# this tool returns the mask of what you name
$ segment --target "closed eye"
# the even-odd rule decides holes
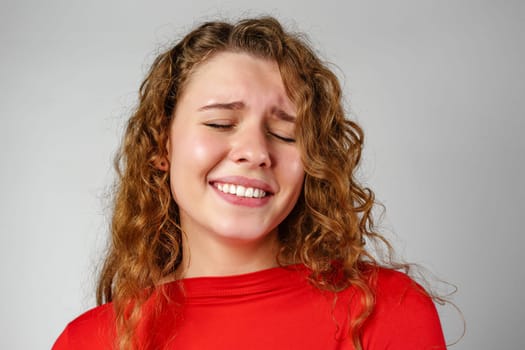
[[[285,142],[286,143],[295,143],[295,140],[296,139],[283,136],[277,134],[272,132],[268,132],[268,134],[276,138],[281,141]]]
[[[211,128],[225,131],[233,128],[236,126],[233,124],[225,124],[213,122],[208,122],[203,124],[204,125]],[[275,138],[280,141],[287,143],[295,143],[296,140],[294,138],[290,138],[285,136],[282,136],[274,132],[268,131],[267,134]]]
[[[235,126],[232,124],[228,124],[210,123],[204,123],[204,125],[210,127],[210,128],[219,129],[225,129],[225,130],[233,128]]]

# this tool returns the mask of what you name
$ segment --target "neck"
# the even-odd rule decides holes
[[[222,276],[235,275],[253,272],[278,266],[277,259],[278,247],[277,230],[275,230],[257,241],[242,241],[219,237],[209,238],[211,237],[204,237],[194,232],[183,236],[183,257],[178,275],[183,278],[209,276]]]

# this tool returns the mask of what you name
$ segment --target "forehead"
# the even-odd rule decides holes
[[[288,97],[277,61],[256,57],[247,53],[231,52],[219,52],[201,63],[190,73],[181,93],[181,100],[188,95],[201,99],[219,99],[260,98],[273,99],[275,103],[283,105],[288,109],[294,110],[295,106]]]
[[[232,73],[232,71],[241,71],[246,73],[246,70],[250,68],[254,70],[263,71],[274,74],[280,75],[279,67],[275,60],[258,57],[245,52],[223,51],[212,55],[197,65],[190,74],[189,80],[195,79],[195,77],[212,74],[228,73]]]

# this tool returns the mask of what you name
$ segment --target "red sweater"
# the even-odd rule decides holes
[[[324,292],[310,285],[306,279],[309,271],[303,265],[292,268],[275,268],[237,276],[190,278],[164,285],[172,303],[155,317],[144,317],[138,332],[140,340],[146,332],[153,349],[213,349],[224,350],[239,349],[266,350],[289,349],[350,350],[354,348],[348,334],[349,321],[360,308],[359,298],[354,287],[350,287],[338,293],[336,300],[333,293]],[[376,303],[373,313],[364,326],[361,339],[364,350],[375,350],[446,349],[439,319],[432,301],[420,287],[404,274],[382,268],[378,275],[376,290]],[[115,316],[111,304],[106,304],[88,311],[70,323],[54,344],[53,350],[111,349],[115,338]],[[144,307],[150,311],[155,302],[151,300]],[[181,294],[182,285],[185,296]]]

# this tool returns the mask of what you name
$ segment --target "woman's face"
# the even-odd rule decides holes
[[[239,242],[261,242],[270,234],[275,234],[278,226],[293,208],[301,191],[304,177],[304,170],[299,150],[294,142],[296,108],[286,93],[277,63],[241,53],[223,52],[215,55],[197,67],[191,75],[177,104],[170,130],[168,145],[168,159],[170,163],[170,178],[172,194],[179,207],[181,227],[188,236],[196,235],[201,239],[227,240]]]

